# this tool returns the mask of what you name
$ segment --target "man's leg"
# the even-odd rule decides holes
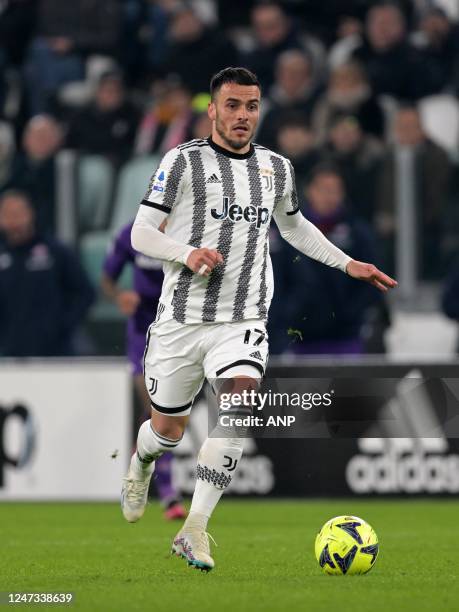
[[[152,409],[151,418],[142,424],[138,434],[136,450],[131,460],[129,470],[122,489],[121,503],[124,516],[130,522],[136,522],[143,515],[147,503],[149,483],[154,469],[154,462],[165,452],[174,450],[181,441],[194,398],[202,386],[204,375],[202,365],[195,357],[196,352],[193,335],[194,326],[186,326],[170,321],[150,326],[148,334],[144,362],[144,379]]]
[[[154,475],[154,481],[160,502],[164,509],[164,516],[167,520],[182,519],[186,517],[187,513],[182,503],[180,494],[175,489],[172,482],[172,466],[173,456],[171,452],[166,452],[155,459]],[[143,419],[148,418],[151,412],[150,404],[150,400],[142,374],[135,374],[134,380],[137,396],[143,409]]]
[[[136,522],[143,516],[148,498],[149,483],[155,467],[155,462],[163,453],[174,450],[181,441],[188,417],[184,416],[167,416],[152,410],[152,417],[141,425],[138,435],[136,449],[131,459],[129,470],[124,482],[122,493],[122,507],[124,516],[128,522]]]
[[[229,427],[221,423],[220,416],[216,427],[202,445],[198,458],[196,475],[197,479],[189,515],[173,542],[173,552],[187,559],[189,564],[207,571],[214,567],[214,562],[210,555],[208,540],[206,532],[207,524],[214,510],[224,491],[229,486],[242,456],[243,438],[248,428],[242,427]],[[258,388],[260,381],[248,376],[235,376],[222,382],[218,391],[218,400],[222,393],[241,396],[245,390],[249,392]],[[225,410],[223,414],[237,417],[251,416],[252,410],[252,405],[238,406],[233,409]]]

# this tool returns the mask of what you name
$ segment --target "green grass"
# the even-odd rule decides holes
[[[217,567],[209,575],[189,568],[184,561],[169,555],[170,544],[178,526],[163,521],[157,504],[151,504],[142,522],[131,526],[122,520],[119,507],[113,504],[1,504],[0,509],[0,591],[74,592],[75,603],[66,609],[96,612],[167,611],[205,612],[286,611],[298,610],[325,611],[359,610],[384,611],[457,611],[459,607],[459,501],[368,501],[347,499],[310,501],[222,501],[213,518],[210,529],[219,546],[213,552]],[[313,555],[315,533],[326,519],[347,512],[367,519],[378,533],[381,549],[375,567],[365,576],[333,577],[322,575]]]

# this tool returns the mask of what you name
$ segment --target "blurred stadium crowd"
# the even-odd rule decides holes
[[[279,3],[244,0],[103,0],[0,0],[0,194],[0,355],[9,356],[111,353],[121,349],[103,337],[102,327],[114,314],[98,295],[104,253],[116,232],[133,217],[160,155],[187,139],[207,137],[211,129],[206,112],[211,74],[228,65],[242,65],[256,72],[263,86],[264,103],[256,141],[289,157],[294,165],[303,213],[333,241],[356,259],[375,262],[390,274],[397,274],[397,251],[406,258],[413,249],[417,279],[443,283],[459,248],[459,8],[456,2],[424,0],[377,1],[365,0],[287,0]],[[277,292],[271,310],[271,348],[273,353],[346,354],[384,352],[384,331],[390,324],[390,308],[376,291],[293,252],[272,229],[271,244]],[[450,316],[459,319],[459,274],[453,270],[445,285],[444,307]],[[75,226],[72,241],[60,233],[59,212],[66,198],[75,199]],[[90,339],[72,347],[69,338],[83,319],[92,324]],[[408,217],[402,208],[409,201],[416,203]],[[35,343],[30,340],[39,328],[44,336]],[[414,237],[402,246],[396,235]],[[62,158],[63,150],[76,152],[69,158]],[[37,282],[36,269],[44,273]],[[64,161],[71,159],[71,173]]]

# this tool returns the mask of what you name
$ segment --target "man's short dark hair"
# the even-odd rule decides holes
[[[226,83],[231,83],[248,86],[257,86],[261,91],[261,87],[257,77],[254,73],[247,69],[242,67],[229,67],[222,70],[213,76],[210,83],[210,93],[213,100],[221,87]]]
[[[367,9],[367,14],[373,9],[389,8],[393,8],[398,10],[404,19],[406,19],[406,14],[403,9],[402,3],[398,0],[377,0],[377,1],[369,5]]]
[[[7,199],[21,199],[26,203],[29,208],[33,208],[31,195],[27,192],[15,188],[11,188],[4,191],[0,194],[0,208]]]
[[[322,161],[315,165],[309,172],[306,179],[306,185],[309,186],[319,177],[323,175],[335,175],[341,180],[344,186],[344,178],[342,173],[337,165],[332,161]]]

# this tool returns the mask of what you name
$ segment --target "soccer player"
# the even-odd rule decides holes
[[[113,245],[104,262],[101,286],[106,296],[116,304],[121,313],[128,317],[126,340],[128,360],[130,364],[137,396],[144,412],[148,416],[151,410],[149,397],[145,385],[143,375],[143,357],[146,334],[159,300],[163,278],[162,267],[160,262],[135,251],[132,247],[130,238],[133,221],[121,229],[114,241]],[[172,484],[171,463],[173,456],[168,452],[159,457],[156,463],[156,485],[160,502],[164,509],[164,516],[167,520],[182,519],[186,517],[186,512],[179,495]],[[132,291],[120,289],[117,282],[126,265],[132,265],[134,270]]]
[[[146,505],[148,485],[157,458],[180,444],[194,398],[207,377],[218,394],[223,388],[237,394],[256,388],[265,371],[268,354],[268,344],[265,326],[273,288],[268,239],[269,222],[274,218],[282,237],[304,254],[357,278],[367,281],[384,291],[397,283],[372,265],[353,260],[327,240],[317,228],[304,218],[299,210],[292,166],[286,158],[251,142],[259,119],[260,87],[256,76],[245,68],[226,68],[212,78],[208,112],[212,123],[211,137],[186,143],[168,152],[161,161],[138,212],[131,234],[133,247],[148,256],[164,260],[165,277],[155,322],[149,328],[145,357],[145,379],[152,404],[152,418],[140,427],[137,444],[122,491],[122,510],[127,521],[136,522],[142,515]],[[189,515],[173,542],[172,551],[196,567],[208,571],[215,566],[209,550],[207,523],[223,492],[233,478],[242,454],[242,439],[235,431],[232,437],[218,420],[216,428],[205,441],[199,453],[196,473],[197,479]],[[157,229],[167,217],[165,234]]]

